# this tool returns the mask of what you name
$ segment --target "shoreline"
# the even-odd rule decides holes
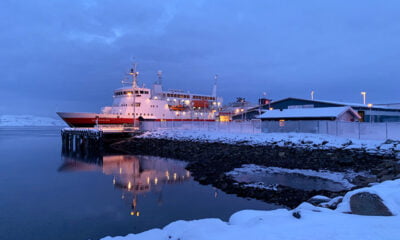
[[[131,154],[154,155],[188,161],[187,169],[191,171],[195,180],[205,185],[210,184],[227,193],[235,194],[241,197],[250,197],[272,203],[282,204],[292,208],[316,195],[324,195],[330,197],[335,197],[343,195],[348,191],[356,188],[365,187],[371,183],[400,178],[400,164],[398,160],[400,143],[396,141],[368,141],[334,138],[322,135],[278,134],[251,134],[253,135],[243,134],[210,133],[198,131],[162,131],[150,132],[113,144],[112,148]],[[348,171],[361,172],[368,172],[370,176],[358,176],[352,179],[353,188],[340,191],[313,190],[308,191],[280,185],[273,188],[265,188],[248,185],[236,181],[227,173],[246,164],[253,164],[265,167],[275,167],[289,169],[342,172]]]

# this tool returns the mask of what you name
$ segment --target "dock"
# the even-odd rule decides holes
[[[95,160],[102,155],[106,147],[110,144],[114,142],[128,138],[141,133],[140,129],[138,127],[126,126],[123,125],[119,126],[113,126],[101,125],[91,128],[65,128],[61,130],[62,144],[62,154],[67,157],[68,155],[86,159],[91,159]]]

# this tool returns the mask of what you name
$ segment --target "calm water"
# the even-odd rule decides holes
[[[96,239],[109,235],[114,236],[140,232],[157,227],[162,227],[173,221],[180,219],[219,218],[227,220],[232,213],[244,209],[274,209],[278,206],[254,200],[248,200],[225,194],[209,186],[203,186],[192,180],[189,173],[184,168],[186,163],[172,159],[144,156],[128,156],[116,155],[103,157],[103,162],[98,164],[79,161],[72,157],[61,156],[60,128],[0,128],[0,239]]]

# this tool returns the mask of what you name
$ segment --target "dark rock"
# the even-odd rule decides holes
[[[301,215],[299,211],[296,211],[292,213],[292,216],[298,219],[302,218],[301,217]]]
[[[366,192],[360,192],[350,197],[350,204],[351,212],[354,214],[360,215],[377,216],[391,216],[393,215],[387,207],[383,204],[382,200],[378,195]]]
[[[391,139],[387,139],[383,144],[391,144],[395,142],[397,142]]]
[[[322,198],[321,196],[315,196],[306,201],[309,203],[315,206],[318,206],[319,204],[328,202],[332,199],[327,197]]]
[[[396,175],[392,174],[389,174],[381,176],[380,180],[379,178],[380,182],[381,182],[389,180],[392,180],[396,178]]]
[[[350,182],[353,184],[357,186],[368,186],[370,183],[377,182],[377,178],[375,176],[367,177],[361,176],[357,176]]]

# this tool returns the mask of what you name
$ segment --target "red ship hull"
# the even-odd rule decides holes
[[[208,119],[140,119],[136,118],[135,120],[132,118],[123,118],[117,115],[104,114],[86,113],[56,113],[71,127],[93,127],[98,124],[105,125],[125,125],[132,124],[136,121],[194,121],[203,121],[212,122],[216,120]]]

